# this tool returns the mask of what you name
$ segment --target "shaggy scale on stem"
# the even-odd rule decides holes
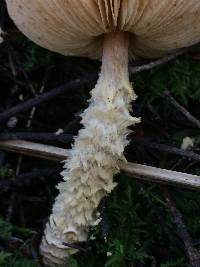
[[[87,240],[87,235],[89,227],[97,224],[99,219],[94,212],[98,206],[103,197],[110,193],[115,186],[113,180],[113,176],[120,171],[119,162],[124,159],[123,154],[124,148],[128,142],[126,138],[129,132],[128,127],[140,121],[139,119],[130,116],[129,111],[132,109],[130,103],[136,98],[128,77],[128,35],[122,32],[120,33],[116,32],[105,36],[104,47],[101,72],[96,86],[91,93],[92,97],[89,106],[82,115],[82,123],[84,128],[80,130],[72,150],[69,151],[69,156],[65,164],[65,169],[62,173],[64,181],[58,186],[60,193],[56,199],[49,222],[46,227],[45,234],[41,246],[41,251],[44,257],[44,262],[53,266],[52,262],[59,265],[65,260],[67,254],[71,254],[77,250],[62,245],[66,243],[81,242]]]

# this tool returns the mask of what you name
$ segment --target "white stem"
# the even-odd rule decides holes
[[[63,244],[72,242],[86,241],[89,227],[97,224],[99,219],[95,212],[102,198],[112,191],[116,184],[113,181],[113,176],[119,172],[119,166],[120,162],[125,160],[123,154],[124,148],[128,142],[126,137],[129,132],[127,127],[139,121],[139,120],[130,116],[129,112],[131,108],[130,103],[136,97],[129,81],[128,74],[128,34],[121,32],[116,32],[105,35],[101,72],[96,87],[92,90],[90,104],[82,115],[82,123],[84,128],[80,130],[73,147],[69,152],[69,156],[65,163],[65,169],[62,173],[64,182],[61,182],[58,187],[60,192],[56,199],[50,219],[46,226],[45,233],[41,245],[41,253],[44,259],[44,263],[50,266],[62,266],[68,255],[77,251],[67,247]]]

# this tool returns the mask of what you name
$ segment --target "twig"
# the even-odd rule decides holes
[[[18,140],[37,141],[43,142],[52,141],[57,141],[66,144],[70,143],[73,139],[73,135],[69,134],[63,134],[57,135],[54,133],[49,133],[31,132],[16,132],[12,133],[0,133],[0,139],[1,141],[14,140]]]
[[[80,242],[72,243],[63,242],[62,244],[67,247],[75,249],[82,252],[85,252],[91,249],[91,247],[85,245],[88,243],[84,242]],[[86,247],[81,247],[84,245]]]
[[[161,189],[166,201],[167,206],[171,213],[173,217],[173,220],[175,224],[177,229],[177,233],[179,237],[182,241],[184,243],[185,249],[191,265],[191,267],[199,267],[200,265],[200,254],[193,246],[193,241],[188,231],[184,221],[182,215],[180,211],[177,207],[173,199],[171,194],[167,188],[166,187],[162,187]]]
[[[130,177],[135,179],[147,181],[161,184],[165,184],[182,187],[189,189],[193,189],[200,190],[200,178],[199,176],[162,169],[129,162],[125,164],[120,164],[121,172]],[[0,148],[4,150],[18,153],[32,156],[34,157],[43,158],[56,161],[64,161],[67,157],[67,151],[64,149],[52,146],[44,145],[36,143],[29,142],[23,141],[0,141]]]
[[[25,111],[32,108],[32,107],[37,106],[44,102],[46,102],[50,100],[55,98],[57,96],[62,94],[66,92],[70,92],[73,90],[80,88],[80,84],[81,85],[88,83],[88,78],[80,78],[82,79],[77,79],[69,82],[64,85],[58,87],[42,94],[40,95],[38,95],[33,98],[15,106],[1,113],[0,114],[0,122],[2,122],[15,115],[23,111]],[[91,75],[89,82],[94,81],[97,75],[93,75],[92,77]]]
[[[57,135],[54,133],[49,133],[43,132],[45,133],[35,132],[14,132],[10,133],[0,133],[0,141],[19,140],[33,141],[46,142],[59,142],[64,144],[68,144],[72,142],[73,140],[73,135],[71,134],[63,134]],[[143,146],[154,149],[171,154],[179,155],[180,156],[198,161],[200,161],[200,155],[191,151],[185,150],[171,146],[166,145],[144,140],[139,139],[134,137],[132,141],[131,139],[131,144]]]
[[[154,68],[165,64],[171,61],[184,54],[184,53],[189,50],[183,49],[184,50],[177,51],[174,53],[158,59],[157,60],[153,60],[145,64],[138,66],[129,66],[129,70],[130,74],[132,74],[144,71],[150,70]]]
[[[140,139],[133,138],[133,140],[131,140],[131,144],[140,145],[150,148],[154,149],[171,154],[179,155],[180,156],[191,159],[198,161],[200,161],[200,155],[191,151],[186,150],[175,147],[157,143],[144,140],[140,140]],[[1,140],[1,136],[0,134],[0,138]]]
[[[177,58],[182,55],[183,55],[188,52],[195,52],[199,51],[200,47],[200,43],[198,43],[190,47],[181,49],[182,50],[178,50],[173,53],[163,57],[156,60],[152,60],[149,62],[148,63],[137,66],[129,66],[129,70],[130,74],[132,74],[144,71],[150,70],[154,68],[165,64]]]
[[[170,95],[169,91],[165,91],[164,94],[165,97],[166,95],[172,105],[180,111],[188,120],[192,122],[192,124],[193,124],[199,128],[200,128],[200,121],[193,116],[186,108],[181,105]]]
[[[66,159],[67,155],[67,153],[65,149],[59,148],[52,146],[45,145],[37,143],[30,142],[18,140],[17,141],[13,140],[14,141],[0,141],[0,149],[7,151],[14,152],[23,155],[27,155],[39,158],[56,161],[62,161]]]
[[[14,207],[16,198],[16,193],[14,189],[11,194],[9,203],[7,211],[6,221],[9,222],[10,222],[12,218],[13,212]],[[15,77],[17,73],[16,70],[12,55],[11,54],[10,52],[8,55],[8,57],[9,61],[12,72],[12,75]],[[18,158],[17,162],[17,166],[15,172],[16,175],[20,174],[19,173],[21,162],[21,154]],[[15,85],[15,88],[18,88],[18,85]]]
[[[124,164],[120,166],[121,172],[128,176],[128,177],[140,180],[156,183],[170,185],[178,187],[181,187],[189,189],[194,189],[199,190],[200,188],[200,177],[196,175],[192,175],[190,174],[173,171],[149,166],[133,163],[128,162],[127,164]]]

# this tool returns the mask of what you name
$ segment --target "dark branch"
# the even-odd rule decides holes
[[[177,208],[172,196],[168,189],[164,187],[161,188],[161,189],[166,201],[167,206],[171,214],[177,230],[177,234],[184,244],[185,249],[191,265],[191,267],[199,267],[200,265],[200,254],[193,246],[193,241],[188,231],[184,221],[183,218],[183,217],[179,209]]]
[[[54,133],[49,133],[43,132],[45,133],[33,132],[15,132],[11,133],[0,133],[0,141],[17,140],[35,141],[39,141],[40,143],[47,142],[59,142],[64,144],[68,144],[72,142],[73,140],[73,135],[71,134],[63,134],[57,135]],[[146,140],[142,140],[138,138],[133,137],[131,141],[130,148],[132,144],[133,145],[137,145],[142,146],[153,149],[159,150],[159,151],[180,156],[198,161],[200,161],[200,155],[194,152],[186,150],[164,144],[157,143]]]
[[[166,152],[167,153],[181,156],[186,158],[191,159],[198,161],[200,161],[200,155],[194,152],[190,151],[175,147],[164,144],[157,143],[149,141],[133,138],[131,141],[131,144],[144,146],[145,147],[158,150],[162,152]]]
[[[86,77],[79,79],[74,80],[69,82],[64,85],[58,87],[35,97],[22,103],[15,106],[1,113],[0,114],[0,122],[2,122],[15,115],[19,113],[27,110],[35,106],[37,106],[54,98],[62,94],[67,92],[69,93],[75,90],[80,88],[80,85],[90,83],[96,79],[97,75],[92,74],[94,75],[90,75],[89,79]]]
[[[34,141],[47,142],[51,141],[51,142],[55,141],[66,144],[70,143],[73,139],[73,135],[69,134],[63,134],[57,135],[54,133],[48,133],[30,132],[15,132],[13,133],[0,133],[0,139],[1,141],[14,140],[21,140]]]
[[[200,128],[200,121],[193,116],[187,109],[180,104],[171,96],[169,91],[165,91],[164,94],[164,96],[166,96],[170,103],[180,112],[188,119],[191,123],[199,128]]]

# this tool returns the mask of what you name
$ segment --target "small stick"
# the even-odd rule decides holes
[[[16,200],[16,193],[14,189],[13,192],[11,194],[9,203],[7,211],[6,221],[9,222],[11,221]],[[8,57],[9,61],[12,72],[12,75],[15,77],[17,73],[16,70],[12,55],[11,54],[10,52],[8,55]],[[22,156],[20,156],[22,155],[18,156],[17,165],[15,172],[15,175],[18,175],[20,170],[21,160],[22,160]],[[18,85],[15,85],[15,88],[18,88]]]
[[[91,247],[81,247],[81,245],[85,245],[85,242],[71,243],[69,243],[63,242],[63,245],[70,248],[77,249],[79,251],[85,252],[91,249],[89,248]]]
[[[70,143],[73,139],[73,135],[69,134],[63,134],[57,135],[54,133],[49,133],[43,132],[45,133],[35,132],[12,132],[10,133],[0,133],[0,141],[14,140],[18,140],[37,141],[43,142],[50,141],[57,141],[66,144]]]
[[[183,50],[177,51],[174,53],[158,59],[156,60],[152,60],[149,62],[145,64],[138,66],[129,66],[129,70],[130,74],[138,73],[144,71],[150,70],[154,68],[165,64],[173,60],[182,55],[186,52],[186,49],[181,49]]]
[[[144,71],[150,70],[154,68],[165,64],[188,52],[198,52],[200,48],[200,43],[198,43],[190,47],[181,49],[182,50],[178,50],[173,53],[158,59],[154,60],[152,60],[146,63],[146,64],[134,66],[129,66],[129,70],[130,74],[132,74]]]
[[[64,144],[68,144],[73,141],[73,135],[71,134],[61,134],[57,135],[54,133],[50,133],[46,132],[42,133],[38,132],[12,132],[10,133],[0,133],[0,141],[21,140],[31,141],[48,142],[52,142],[54,141],[59,142]],[[131,140],[131,144],[138,145],[154,149],[171,154],[179,155],[180,156],[198,161],[200,161],[200,155],[194,152],[175,147],[162,144],[139,139],[140,138],[133,138],[135,139]]]
[[[25,141],[19,140],[14,140],[10,141],[0,141],[0,149],[11,152],[14,152],[19,154],[26,155],[49,160],[57,161],[61,161],[65,160],[67,156],[67,152],[65,149],[59,148],[53,146],[43,145],[42,144]]]
[[[129,162],[125,164],[120,164],[120,168],[122,173],[123,173],[127,176],[140,180],[162,184],[165,184],[182,187],[190,189],[200,190],[200,177],[196,175],[189,174],[173,171],[152,167],[147,166],[139,164]],[[52,146],[44,145],[36,143],[23,141],[0,141],[0,149],[36,157],[41,158],[57,161],[64,161],[67,157],[67,150],[60,148]]]
[[[192,122],[192,124],[193,124],[199,128],[200,128],[200,121],[193,116],[186,108],[181,105],[170,95],[169,91],[165,91],[164,94],[165,97],[166,95],[172,105],[180,111],[188,120]]]
[[[77,79],[69,82],[64,85],[58,87],[42,94],[40,95],[38,95],[28,100],[9,109],[1,113],[0,114],[0,122],[2,122],[15,115],[23,111],[25,111],[32,108],[32,107],[37,106],[46,101],[48,101],[56,97],[57,96],[62,94],[66,92],[66,91],[70,92],[72,90],[79,89],[77,88],[81,87],[79,86],[89,82],[87,78],[82,78],[84,79]],[[93,75],[95,76],[90,77],[90,82],[95,79],[97,75]]]
[[[180,156],[191,159],[198,161],[200,161],[200,155],[191,151],[182,149],[180,148],[175,147],[164,144],[157,143],[144,140],[136,139],[138,138],[133,138],[133,140],[131,140],[131,144],[139,145],[143,145],[142,146],[154,149],[171,154],[179,155]],[[0,135],[0,141],[1,139],[1,133]]]
[[[175,224],[177,229],[177,233],[180,239],[183,241],[187,255],[189,259],[191,266],[192,267],[199,267],[200,265],[200,254],[193,246],[193,242],[191,237],[184,222],[183,217],[180,211],[177,207],[170,192],[169,191],[166,187],[162,187],[161,190],[165,198],[167,206],[171,213],[173,217],[173,220]]]

